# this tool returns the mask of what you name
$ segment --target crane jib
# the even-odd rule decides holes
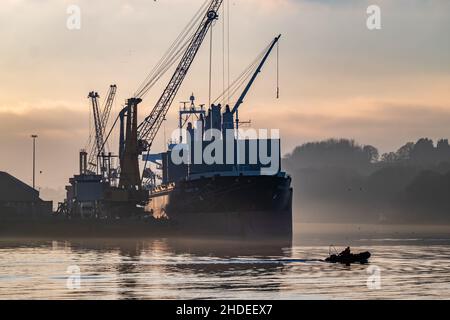
[[[137,106],[142,100],[140,94],[136,97],[129,99],[123,111],[121,119],[120,150],[120,166],[121,170],[120,174],[119,187],[134,191],[142,189],[142,183],[139,171],[139,155],[145,151],[149,152],[152,144],[179,89],[212,23],[218,17],[217,13],[223,1],[224,0],[212,0],[199,26],[193,35],[172,77],[155,106],[148,117],[139,125],[137,125]]]
[[[210,5],[200,25],[194,35],[172,77],[166,88],[150,114],[138,127],[138,138],[141,142],[140,144],[145,146],[145,150],[139,150],[142,151],[148,151],[152,144],[179,89],[192,64],[201,45],[213,22],[218,16],[218,11],[224,0],[213,0]]]
[[[95,139],[97,150],[97,154],[101,153],[104,139],[103,138],[103,131],[101,123],[101,119],[100,112],[98,104],[98,100],[99,96],[97,92],[90,92],[88,98],[90,98],[92,103],[93,111],[94,124],[95,128],[96,139]]]
[[[237,113],[240,106],[244,101],[245,98],[261,70],[272,51],[275,46],[278,42],[281,37],[281,33],[273,40],[268,49],[254,73],[241,95],[238,99],[232,111],[233,114]]]

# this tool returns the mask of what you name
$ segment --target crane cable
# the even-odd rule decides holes
[[[148,92],[159,80],[175,62],[177,60],[178,60],[186,49],[188,43],[189,43],[191,39],[190,37],[184,46],[180,48],[170,60],[164,65],[145,87],[144,89],[137,93],[135,95],[136,98],[143,98]]]
[[[188,38],[190,39],[185,40],[183,44],[180,47],[174,48],[178,50],[171,53],[171,55],[165,58],[163,64],[162,62],[149,78],[150,79],[143,84],[142,88],[135,93],[134,97],[141,98],[145,96],[148,92],[155,84],[167,71],[181,55],[185,50],[188,44],[192,38]]]
[[[179,51],[183,51],[182,54],[194,54],[193,57],[195,57],[195,55],[198,51],[198,47],[194,52],[186,51],[192,49],[191,44],[196,45],[197,44],[192,42],[198,38],[195,38],[199,35],[203,35],[202,36],[201,40],[203,41],[203,37],[206,36],[206,32],[200,33],[201,29],[200,28],[198,32],[196,28],[194,33],[188,39],[186,47],[183,49],[184,45]],[[161,114],[164,118],[168,110],[167,108],[164,112],[164,108],[158,111],[155,106],[152,112],[138,128],[138,134],[141,127],[144,127],[143,131],[147,134],[152,131],[152,127],[149,128],[145,127],[149,124],[148,120],[152,116],[154,111],[156,110],[157,114],[155,119],[159,119],[161,116]],[[197,20],[201,21],[203,24],[203,20],[206,16],[208,19],[207,23],[211,20],[209,12],[206,10],[202,10],[200,8],[199,13],[199,17]],[[144,87],[135,97],[140,98],[147,93],[149,89],[149,85],[144,85]],[[144,164],[144,175],[148,161],[148,157],[150,150],[150,148],[147,152],[147,157]],[[175,76],[178,72],[179,74],[186,71],[182,69],[177,69],[174,75]],[[206,0],[205,4],[207,4],[209,9],[212,5],[209,0]],[[214,3],[219,5],[219,7],[222,2],[223,1],[215,1]],[[182,32],[182,34],[185,33],[183,37],[187,37],[188,33],[189,32]],[[185,61],[181,60],[180,63],[180,68],[182,63]],[[187,67],[188,69],[192,62],[192,60]],[[172,58],[177,56],[172,54]],[[202,16],[202,11],[204,11],[204,15]],[[182,79],[180,80],[184,79],[185,74],[184,74]],[[167,86],[166,90],[170,88],[168,87]],[[174,78],[172,78],[171,83],[172,82]],[[143,179],[145,177],[142,177],[142,181]],[[170,86],[172,84],[170,83],[169,83]],[[160,128],[158,127],[157,131]],[[211,23],[211,27],[212,29],[212,25]],[[176,59],[172,59],[173,61]],[[186,57],[190,58],[189,56]],[[160,77],[161,75],[157,76]],[[214,14],[216,14],[215,11]],[[196,24],[198,23],[193,23]],[[159,101],[158,104],[160,103]]]
[[[225,91],[225,45],[225,37],[226,19],[226,9],[225,11],[226,6],[224,4],[222,7],[222,91]],[[222,100],[222,104],[226,103],[225,102],[223,98]]]
[[[188,46],[194,35],[192,31],[205,14],[209,1],[206,0],[201,7],[178,36],[160,60],[148,75],[138,88],[133,97],[141,98],[147,94],[148,92],[155,84],[167,71],[182,54]]]
[[[213,46],[213,24],[211,24],[210,33],[210,43],[209,62],[209,94],[208,107],[212,106],[211,105],[212,87],[212,70]]]
[[[276,98],[279,99],[280,97],[280,77],[279,56],[279,40],[277,43],[277,54],[276,69],[277,69],[276,73],[277,73],[276,77],[277,87]]]
[[[178,36],[163,56],[140,86],[135,96],[140,92],[146,89],[153,78],[157,77],[158,75],[164,67],[165,64],[170,63],[170,61],[173,57],[175,52],[177,52],[178,48],[186,45],[186,42],[183,43],[189,33],[193,28],[198,20],[201,16],[200,14],[205,10],[205,6],[207,2],[206,0],[202,6]]]
[[[227,71],[227,75],[228,80],[227,82],[229,88],[231,79],[230,74],[230,14],[231,16],[230,7],[230,0],[226,0],[227,2],[227,47]],[[227,99],[227,104],[231,103],[230,102],[230,97],[228,94]]]
[[[93,129],[92,125],[92,121],[91,106],[90,101],[89,104],[89,108],[88,106],[89,112],[89,135],[84,148],[86,150],[90,149],[90,148],[92,141],[92,137],[94,129]]]
[[[254,72],[258,64],[261,60],[264,55],[267,51],[269,49],[270,45],[268,45],[256,58],[239,76],[235,79],[221,95],[215,99],[213,103],[217,103],[222,97],[227,96],[228,96],[229,101],[232,97],[234,97],[238,89],[242,87],[245,82]]]
[[[108,134],[105,139],[105,140],[102,146],[102,150],[105,146],[105,145],[109,139],[109,138],[115,127],[120,117],[120,114],[118,114],[113,124],[110,129]]]

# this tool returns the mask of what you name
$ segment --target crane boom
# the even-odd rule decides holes
[[[271,53],[273,49],[278,42],[281,37],[281,34],[275,38],[270,45],[269,48],[264,56],[261,61],[249,82],[245,88],[241,95],[237,101],[232,111],[233,114],[237,114],[240,106],[244,101],[244,99],[252,86],[257,77],[261,71],[267,59]]]
[[[92,106],[93,110],[93,114],[95,130],[95,140],[97,155],[101,153],[102,151],[103,146],[104,142],[103,135],[103,131],[100,112],[99,108],[98,101],[99,96],[97,92],[90,92],[88,96],[89,99],[91,99]]]
[[[194,60],[199,49],[204,39],[214,20],[217,19],[219,10],[223,0],[212,0],[208,9],[200,25],[191,40],[185,52],[170,81],[150,114],[138,127],[138,133],[139,145],[142,147],[143,151],[148,151],[150,148],[178,91],[191,65]]]
[[[158,101],[150,113],[141,124],[138,125],[137,118],[138,104],[142,102],[142,95],[129,99],[120,114],[121,125],[120,134],[120,173],[119,186],[120,188],[134,191],[142,189],[142,185],[141,176],[139,170],[139,155],[145,151],[149,152],[153,142],[178,91],[189,70],[189,69],[197,54],[205,37],[213,22],[217,19],[219,10],[223,0],[211,0],[211,1],[199,26],[193,35],[173,75]]]
[[[100,98],[97,92],[90,92],[88,97],[91,101],[92,107],[94,124],[95,134],[95,140],[89,148],[89,159],[88,163],[89,167],[89,171],[95,172],[97,168],[97,163],[96,159],[103,152],[105,152],[106,142],[104,136],[116,94],[117,90],[117,85],[111,85],[104,104],[104,108],[100,109],[98,99]]]
[[[103,133],[107,132],[106,131],[106,129],[109,119],[110,115],[117,91],[117,86],[115,85],[111,85],[108,92],[106,101],[102,111],[101,112],[101,122]]]

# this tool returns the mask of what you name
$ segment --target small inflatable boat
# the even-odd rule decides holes
[[[367,251],[356,254],[350,253],[350,248],[346,249],[349,251],[343,251],[342,253],[338,254],[332,245],[331,247],[330,245],[330,253],[329,257],[325,259],[326,262],[333,263],[340,263],[348,265],[353,263],[357,263],[364,264],[368,262],[368,260],[371,256],[370,252]],[[336,253],[337,254],[331,254],[331,250],[332,246]]]
[[[328,257],[325,261],[327,262],[334,263],[340,263],[345,264],[360,263],[362,264],[367,263],[371,255],[370,252],[364,252],[356,254],[340,255],[333,254]]]

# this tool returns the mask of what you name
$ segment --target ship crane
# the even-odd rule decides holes
[[[243,103],[245,98],[252,86],[262,69],[266,61],[270,55],[272,51],[275,46],[279,41],[281,37],[281,33],[272,41],[267,51],[263,57],[260,63],[256,69],[253,75],[250,79],[247,85],[238,99],[236,103],[231,111],[234,117],[235,114],[236,128],[237,129],[239,129],[239,108],[242,104]],[[278,95],[278,88],[277,90],[277,97]]]
[[[188,43],[187,47],[173,75],[158,101],[150,113],[140,125],[137,124],[137,105],[142,102],[142,98],[146,93],[145,87],[134,98],[128,99],[126,105],[120,114],[121,125],[120,130],[120,166],[121,170],[119,184],[120,188],[131,190],[140,190],[142,187],[142,182],[139,170],[139,155],[145,152],[149,153],[155,138],[178,91],[182,84],[200,48],[202,43],[212,24],[218,17],[218,13],[223,1],[224,0],[212,0],[209,5],[198,27]]]

